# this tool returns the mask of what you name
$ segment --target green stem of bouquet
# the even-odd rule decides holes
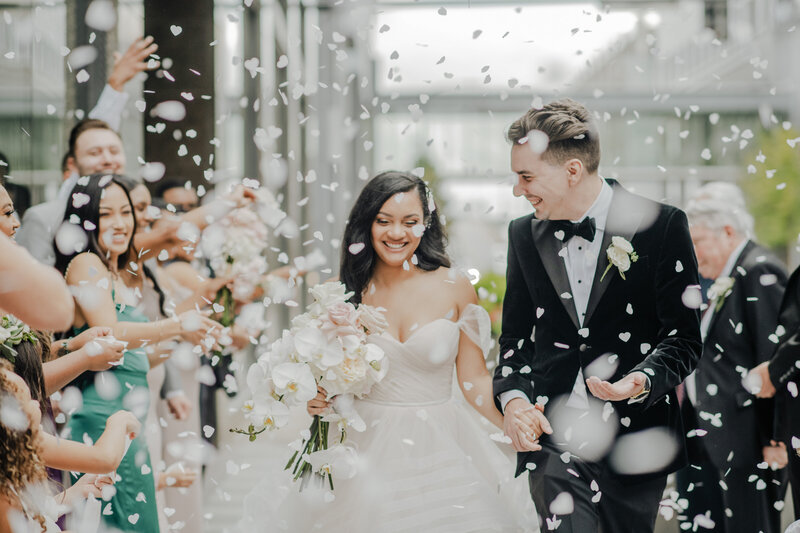
[[[215,297],[214,303],[224,306],[222,312],[213,314],[213,318],[225,327],[229,327],[233,325],[235,317],[235,302],[230,288],[226,286],[219,289]]]
[[[328,438],[330,422],[322,421],[319,416],[314,416],[310,428],[310,437],[302,443],[302,448],[294,452],[284,469],[287,470],[292,469],[293,479],[296,481],[302,478],[306,478],[312,474],[312,465],[303,459],[304,455],[328,448]],[[331,490],[335,489],[332,478],[330,473],[318,474],[327,480]],[[301,486],[301,490],[305,485],[305,481]]]

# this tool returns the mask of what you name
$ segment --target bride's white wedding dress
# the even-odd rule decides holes
[[[348,438],[358,451],[359,470],[354,478],[336,481],[333,502],[307,489],[300,494],[286,472],[263,480],[245,499],[245,515],[239,525],[242,531],[283,531],[298,532],[313,531],[359,533],[434,532],[504,532],[537,531],[537,520],[524,478],[513,480],[514,467],[510,459],[489,436],[490,432],[500,433],[499,428],[482,428],[476,415],[453,384],[453,373],[461,331],[486,351],[490,342],[489,317],[480,306],[469,304],[457,323],[444,317],[416,328],[404,343],[385,333],[368,338],[383,349],[390,362],[388,375],[373,387],[367,398],[356,400],[355,407],[366,423],[366,432],[348,432]],[[289,455],[277,459],[283,464]],[[491,396],[480,401],[493,402]]]

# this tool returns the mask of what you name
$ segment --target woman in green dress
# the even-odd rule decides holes
[[[192,311],[176,317],[151,322],[136,308],[138,304],[137,291],[124,282],[130,276],[120,276],[126,270],[135,274],[137,253],[132,241],[136,226],[130,197],[116,176],[98,174],[80,178],[72,192],[64,216],[64,221],[56,236],[56,267],[63,273],[75,297],[76,309],[72,333],[77,333],[89,327],[104,326],[112,328],[113,336],[128,343],[121,363],[107,372],[86,372],[72,384],[81,389],[83,396],[82,406],[72,414],[68,424],[70,439],[78,441],[95,440],[102,434],[107,418],[119,409],[131,410],[144,425],[149,403],[149,394],[146,375],[151,365],[144,347],[172,338],[179,337],[197,344],[207,335],[214,336],[222,327],[217,323]],[[116,472],[116,492],[108,503],[104,502],[102,518],[105,526],[124,531],[159,533],[152,468],[142,432],[131,444]]]

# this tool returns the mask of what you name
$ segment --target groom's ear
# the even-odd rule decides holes
[[[564,165],[567,175],[570,184],[577,184],[580,180],[582,176],[583,172],[584,166],[581,160],[576,158],[573,158],[566,161]]]

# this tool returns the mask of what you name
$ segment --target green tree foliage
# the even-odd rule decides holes
[[[427,184],[434,196],[435,203],[441,214],[446,212],[446,201],[443,194],[441,192],[441,186],[442,182],[431,161],[426,156],[420,156],[415,162],[415,169],[420,167],[424,169],[424,174],[423,179]]]
[[[506,288],[506,280],[504,275],[493,272],[482,272],[480,280],[475,285],[479,299],[479,304],[486,310],[490,317],[492,333],[495,337],[499,337],[501,330],[502,307]]]
[[[755,219],[756,234],[760,242],[778,251],[786,251],[788,247],[795,245],[800,231],[800,149],[797,145],[800,140],[800,134],[792,129],[772,128],[774,129],[760,131],[756,145],[757,149],[745,162],[748,166],[748,172],[743,184],[750,210]]]

